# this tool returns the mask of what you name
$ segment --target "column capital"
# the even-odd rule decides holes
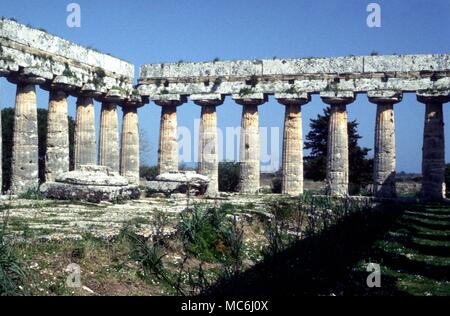
[[[99,91],[96,90],[96,86],[93,84],[89,84],[91,83],[83,85],[83,87],[75,92],[74,95],[84,97],[94,98],[97,99],[103,96],[103,93]]]
[[[118,104],[122,102],[126,99],[126,97],[120,90],[116,89],[109,89],[107,93],[98,97],[97,100],[98,101],[102,103],[113,103]]]
[[[40,84],[40,88],[46,91],[51,92],[58,92],[60,91],[65,93],[69,95],[75,91],[76,91],[77,87],[63,84],[46,83],[41,85]]]
[[[219,106],[223,104],[225,100],[225,96],[220,94],[198,94],[194,95],[191,95],[190,98],[196,105],[203,106]]]
[[[47,91],[59,91],[61,90],[69,94],[72,93],[78,89],[79,89],[79,87],[75,85],[74,79],[61,75],[60,76],[56,76],[53,80],[54,81],[47,81],[43,84],[41,84],[41,88]]]
[[[5,75],[5,77],[10,74],[10,71],[6,69],[2,68],[0,68],[0,77],[4,77]]]
[[[402,92],[395,91],[389,90],[380,90],[376,91],[369,91],[368,90],[367,95],[369,99],[369,102],[376,104],[395,104],[401,102],[403,98],[403,96]]]
[[[68,97],[68,93],[66,91],[58,89],[53,89],[55,90],[49,90],[50,99],[54,98],[58,98],[63,99],[64,97],[64,99]]]
[[[155,102],[155,104],[162,107],[167,106],[173,106],[177,107],[183,105],[181,104],[187,103],[187,98],[186,96],[171,94],[166,94],[164,95],[155,95],[151,97],[150,96],[150,100]]]
[[[297,105],[301,106],[306,104],[310,102],[311,98],[310,94],[306,93],[297,93],[293,94],[283,93],[276,93],[275,96],[276,100],[281,104],[285,106],[293,105]]]
[[[432,91],[426,90],[428,91],[418,91],[417,94],[417,98],[418,102],[424,103],[435,102],[442,103],[446,103],[450,101],[450,90],[444,90]]]
[[[131,100],[124,100],[118,104],[122,109],[124,111],[128,109],[137,109],[144,106],[145,104],[145,103],[137,101]]]
[[[76,104],[79,105],[92,105],[94,100],[93,99],[92,97],[83,95],[79,95],[77,98]]]
[[[267,102],[268,102],[268,96],[263,93],[253,93],[245,95],[234,94],[232,97],[235,102],[240,105],[245,106],[259,106]]]
[[[347,105],[353,103],[355,100],[355,93],[352,91],[324,91],[320,93],[321,99],[322,97],[323,102],[329,105]]]
[[[10,83],[15,84],[31,84],[40,85],[45,83],[46,81],[44,78],[33,75],[29,75],[21,73],[12,73],[7,76],[7,79]]]

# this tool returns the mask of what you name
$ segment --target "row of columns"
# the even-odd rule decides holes
[[[119,144],[119,133],[117,103],[106,101],[102,102],[98,158],[97,153],[94,101],[91,96],[81,95],[77,97],[76,114],[75,137],[75,169],[87,164],[98,164],[109,167],[114,171],[119,172],[135,184],[139,183],[139,135],[137,109],[141,104],[131,102],[124,102],[120,104],[123,111],[122,138]],[[38,139],[36,85],[43,83],[38,80],[22,78],[7,78],[17,86],[15,108],[13,140],[11,192],[17,194],[38,186]],[[46,181],[54,181],[58,175],[69,171],[69,150],[68,105],[67,100],[69,93],[62,87],[54,87],[42,86],[49,91],[47,146],[45,161],[45,173]]]
[[[119,152],[119,138],[117,104],[110,102],[102,102],[99,153],[96,157],[95,115],[93,97],[79,96],[77,102],[75,141],[75,167],[85,164],[101,164],[120,172],[136,184],[139,179],[139,137],[137,111],[138,104],[122,103],[123,117],[121,148]],[[15,80],[11,81],[17,85],[12,164],[12,192],[21,192],[38,184],[38,137],[37,130],[36,85],[41,83],[37,80]],[[402,94],[394,92],[368,92],[369,101],[377,105],[375,136],[374,181],[374,194],[379,197],[395,197],[395,169],[396,163],[394,105],[402,100]],[[438,95],[418,94],[418,100],[426,105],[423,150],[423,197],[435,200],[444,198],[445,150],[443,112],[443,104],[450,101],[448,94]],[[327,167],[327,193],[331,195],[347,195],[349,182],[348,124],[347,107],[355,98],[353,93],[335,95],[322,94],[322,100],[330,106]],[[303,193],[303,149],[301,107],[311,101],[308,94],[287,98],[279,97],[278,102],[285,106],[282,168],[283,172],[282,190],[284,194],[298,195]],[[235,97],[236,102],[243,106],[240,153],[241,175],[239,189],[241,193],[254,193],[259,191],[260,174],[259,143],[259,123],[258,106],[267,102],[267,95],[256,98],[245,98]],[[69,149],[67,111],[67,93],[63,89],[51,88],[49,96],[48,132],[46,162],[46,181],[54,181],[56,176],[69,170]],[[195,103],[202,107],[199,148],[199,172],[208,176],[211,181],[208,194],[218,193],[218,152],[216,107],[224,103],[222,95],[208,99],[194,99]],[[159,155],[159,173],[178,171],[177,123],[176,108],[186,102],[186,97],[173,101],[156,101],[162,107]]]
[[[395,179],[396,175],[396,151],[394,105],[402,101],[402,94],[392,91],[381,91],[379,92],[368,92],[369,101],[377,106],[375,133],[375,144],[373,192],[376,197],[387,198],[396,197]],[[347,106],[355,101],[354,92],[347,93],[322,93],[322,101],[330,106],[330,115],[328,137],[327,173],[326,188],[327,194],[334,196],[344,196],[349,194],[349,150]],[[418,101],[426,104],[423,153],[423,187],[422,192],[425,199],[439,200],[445,197],[444,187],[445,155],[443,112],[443,103],[450,101],[449,95],[439,96],[418,94]],[[294,97],[276,96],[279,103],[285,106],[282,167],[282,194],[299,195],[303,193],[303,163],[302,106],[311,101],[310,96],[305,93]],[[263,95],[257,98],[247,98],[235,97],[235,101],[243,107],[240,146],[240,184],[238,189],[242,193],[257,193],[260,187],[260,172],[259,123],[258,106],[267,102],[267,97]],[[216,107],[224,103],[223,97],[215,96],[208,99],[192,98],[196,104],[202,107],[199,140],[199,173],[206,175],[211,179],[209,194],[218,194],[218,152]],[[177,121],[176,108],[187,101],[186,98],[174,101],[155,101],[162,107],[159,155],[159,173],[178,171]]]

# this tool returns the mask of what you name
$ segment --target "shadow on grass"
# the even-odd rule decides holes
[[[450,241],[450,233],[448,233],[444,231],[435,231],[437,230],[429,231],[420,229],[418,229],[422,227],[417,227],[410,226],[405,223],[400,223],[396,225],[396,229],[405,232],[407,232],[413,236],[418,238],[431,240],[436,241]]]
[[[443,280],[450,281],[450,267],[446,265],[441,265],[429,263],[424,261],[420,261],[409,258],[405,255],[385,252],[381,250],[380,256],[382,259],[383,264],[389,266],[391,269],[400,271],[405,272],[411,275],[420,275],[432,279],[439,281]]]
[[[437,222],[430,222],[426,220],[417,219],[409,217],[402,220],[407,226],[412,225],[418,226],[426,229],[440,231],[446,231],[450,233],[450,223],[443,221],[441,223]]]
[[[297,242],[284,252],[268,257],[261,263],[249,270],[229,279],[222,279],[212,287],[203,292],[201,296],[216,297],[242,297],[255,296],[260,297],[308,295],[306,296],[327,295],[405,295],[395,287],[396,280],[387,276],[383,276],[381,289],[368,289],[366,281],[369,274],[364,271],[365,267],[361,270],[354,269],[360,261],[366,259],[374,242],[383,236],[402,213],[399,207],[392,205],[385,205],[375,210],[364,213],[356,213],[348,217],[340,223],[320,233]]]
[[[448,220],[446,221],[450,220],[450,215],[447,214],[447,215],[425,213],[413,212],[408,212],[407,216],[408,215],[412,216],[417,219],[429,220],[433,221]]]
[[[410,237],[406,238],[396,238],[392,238],[392,241],[397,242],[404,246],[404,247],[412,250],[418,253],[429,256],[446,257],[450,258],[450,243],[447,245],[425,244],[429,242],[429,238],[422,243],[419,243],[413,240]]]

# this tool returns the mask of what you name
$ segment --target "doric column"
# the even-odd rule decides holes
[[[26,83],[18,82],[17,86],[14,122],[13,150],[12,157],[12,175],[11,192],[15,194],[20,194],[31,188],[38,186],[39,169],[38,162],[38,140],[37,117],[36,92],[34,83]]]
[[[417,94],[418,101],[426,105],[423,147],[422,176],[422,196],[424,200],[431,201],[441,201],[445,196],[445,140],[444,131],[443,108],[443,103],[450,102],[450,91],[443,91],[441,92],[435,92],[431,93],[423,92]]]
[[[99,165],[104,166],[111,168],[114,172],[119,172],[119,143],[118,120],[117,107],[115,103],[103,102],[101,109],[100,129],[99,144]]]
[[[139,184],[140,174],[139,175],[140,161],[139,135],[138,116],[137,111],[138,105],[130,103],[125,103],[122,105],[123,113],[122,132],[120,170],[121,175],[127,178],[131,184]]]
[[[177,135],[177,112],[176,108],[187,101],[184,97],[177,100],[155,100],[155,103],[162,107],[161,115],[159,148],[158,155],[158,164],[159,174],[174,172],[178,172],[179,165]]]
[[[46,181],[49,182],[55,181],[56,177],[64,173],[69,171],[69,139],[67,94],[62,90],[50,90],[49,95],[48,118],[47,144],[45,170]]]
[[[396,169],[396,152],[395,129],[394,104],[402,101],[402,94],[394,91],[368,91],[369,101],[377,105],[377,109],[375,129],[375,144],[373,186],[374,196],[382,198],[391,198],[396,197],[396,187],[395,183]]]
[[[97,165],[96,144],[95,115],[94,103],[92,97],[80,96],[77,100],[76,125],[75,128],[75,169],[79,169],[80,165]]]
[[[260,186],[260,142],[258,106],[259,106],[267,102],[267,96],[261,93],[243,97],[239,96],[232,96],[238,105],[239,104],[243,106],[241,131],[240,140],[240,177],[239,192],[245,194],[254,194],[259,192]]]
[[[210,182],[208,186],[207,195],[215,195],[219,193],[218,171],[219,167],[219,154],[217,128],[217,118],[216,107],[222,105],[224,101],[224,97],[220,95],[213,95],[209,96],[201,96],[201,100],[195,97],[191,97],[197,105],[201,106],[201,118],[199,136],[199,153],[198,172],[203,175],[208,176]]]
[[[2,146],[3,148],[2,131],[2,125],[1,120],[2,122],[1,108],[0,111],[0,157],[3,157],[3,153]],[[3,191],[3,169],[1,164],[0,166],[0,195],[2,195]]]
[[[323,102],[330,105],[330,114],[328,138],[327,171],[326,190],[328,195],[335,196],[344,196],[349,194],[349,154],[348,131],[348,116],[346,106],[354,101],[355,97],[353,92],[326,92],[321,94]]]
[[[275,97],[279,103],[285,106],[284,132],[283,139],[282,175],[282,194],[291,195],[299,195],[303,194],[303,148],[302,117],[301,106],[310,102],[310,95],[306,94],[290,95],[275,95]]]

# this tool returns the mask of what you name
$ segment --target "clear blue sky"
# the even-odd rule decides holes
[[[0,0],[0,15],[15,18],[20,22],[44,28],[53,33],[80,44],[93,46],[138,65],[146,63],[211,60],[217,57],[222,60],[237,59],[270,58],[276,56],[282,58],[295,57],[320,56],[369,55],[373,50],[381,54],[450,53],[450,0],[385,0],[381,1],[351,0],[196,0],[182,1],[166,0],[162,1],[142,0],[125,1],[113,0],[83,0],[75,1],[53,0]],[[396,106],[398,163],[398,171],[420,172],[424,107],[417,102],[414,95],[408,94],[402,103]],[[359,95],[357,101],[349,107],[349,119],[357,119],[360,124],[361,144],[373,149],[375,114],[375,105],[368,103],[366,95]],[[156,164],[160,109],[152,103],[140,110],[140,120],[152,148],[149,160]],[[260,125],[270,127],[283,126],[283,107],[272,100],[260,108]],[[219,127],[240,126],[241,108],[230,100],[218,109]],[[194,120],[200,116],[200,108],[190,103],[179,108],[179,125],[194,129]],[[80,3],[82,11],[82,28],[68,28],[66,24],[66,6],[71,2]],[[380,3],[382,10],[382,28],[368,28],[366,24],[366,6],[372,2]],[[309,132],[309,119],[321,112],[324,106],[317,95],[304,109],[304,133]],[[5,107],[14,105],[14,87],[3,79],[0,82],[0,106]],[[38,95],[39,107],[47,107],[47,93],[41,91]],[[445,106],[445,119],[450,126],[450,104]],[[446,148],[450,152],[450,132],[446,126]],[[70,99],[70,114],[75,115],[74,97]]]

